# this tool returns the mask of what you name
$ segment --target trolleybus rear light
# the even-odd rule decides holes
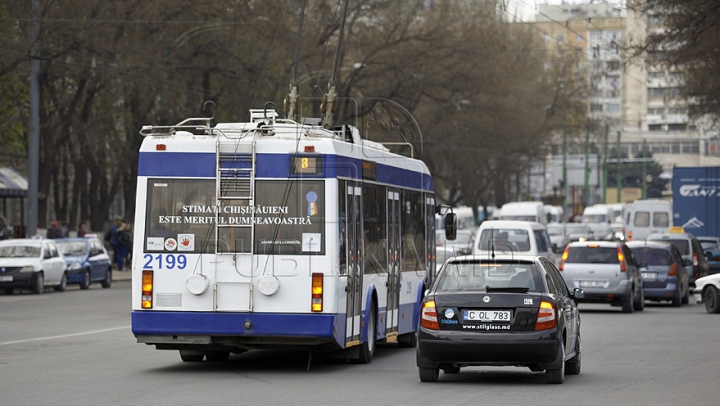
[[[153,309],[153,276],[154,272],[151,270],[142,270],[142,287],[141,308],[146,309]]]
[[[311,310],[314,312],[322,312],[323,308],[323,273],[312,273],[312,292]]]

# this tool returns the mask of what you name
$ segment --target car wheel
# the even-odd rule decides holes
[[[448,368],[443,368],[443,372],[447,374],[456,374],[460,372],[461,368],[459,367],[446,367]]]
[[[4,288],[4,290],[3,290],[5,295],[12,295],[13,293],[13,288]]]
[[[706,311],[709,313],[720,313],[720,296],[717,288],[713,286],[709,286],[704,290],[703,295],[703,301],[705,305]]]
[[[84,290],[88,289],[91,283],[90,274],[89,270],[85,270],[84,274],[83,275],[83,280],[79,283],[80,288]]]
[[[581,368],[581,339],[579,334],[576,343],[576,350],[575,348],[576,355],[572,358],[566,362],[566,373],[568,374],[575,375],[580,374]]]
[[[365,364],[369,364],[373,357],[375,349],[376,339],[376,325],[375,321],[376,319],[375,312],[376,314],[375,305],[372,301],[369,313],[369,317],[367,325],[367,341],[360,346],[359,353],[358,363]]]
[[[230,355],[230,351],[217,351],[215,352],[209,352],[205,354],[205,356],[208,362],[224,362],[228,361]]]
[[[190,353],[185,352],[182,350],[180,350],[180,356],[183,362],[201,362],[205,356],[204,354],[198,354],[194,352]]]
[[[42,294],[44,290],[44,276],[42,272],[39,272],[35,274],[33,281],[32,288],[32,292],[36,294]]]
[[[67,274],[65,273],[63,273],[61,280],[61,281],[58,285],[54,286],[54,289],[59,292],[65,291],[67,288]]]
[[[632,313],[634,309],[633,307],[634,301],[634,288],[630,290],[629,295],[627,295],[624,299],[623,297],[622,306],[622,312],[625,313]]]
[[[672,298],[671,301],[671,305],[674,307],[680,307],[682,302],[681,293],[682,293],[680,288],[678,286],[678,290]]]
[[[547,383],[552,384],[561,384],[564,382],[565,372],[565,354],[564,343],[561,342],[559,350],[559,354],[561,357],[560,369],[546,369],[546,377]]]
[[[105,279],[101,282],[101,286],[104,288],[110,288],[112,284],[112,270],[109,266],[107,270],[106,269]]]
[[[413,332],[404,334],[399,337],[398,339],[398,343],[399,347],[404,348],[415,348],[417,345],[417,334],[414,330]]]
[[[419,375],[421,382],[437,382],[439,374],[439,368],[425,367],[419,367]]]
[[[644,303],[645,299],[644,295],[644,291],[645,290],[641,289],[636,301],[634,302],[633,306],[635,311],[643,311],[644,309]]]

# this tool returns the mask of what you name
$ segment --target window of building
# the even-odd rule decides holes
[[[648,108],[648,114],[653,115],[660,115],[664,114],[664,108]]]
[[[655,143],[649,145],[649,149],[653,154],[658,153],[669,153],[670,151],[670,145],[666,143]]]
[[[648,126],[648,130],[651,131],[661,131],[662,129],[662,125],[660,124],[651,124]]]
[[[696,143],[683,143],[681,146],[681,152],[684,154],[695,154],[699,153],[699,145]]]
[[[616,71],[620,70],[620,61],[607,61],[606,64],[608,70],[611,71]]]
[[[649,72],[649,77],[652,78],[664,78],[665,74],[663,71],[656,71],[654,72]]]
[[[598,42],[601,40],[602,36],[602,31],[589,31],[589,39],[594,42]]]
[[[564,42],[564,37],[563,35],[559,35],[555,38],[558,40],[556,41],[560,43]]]
[[[686,113],[686,109],[684,108],[669,108],[669,114],[684,114]]]
[[[665,95],[665,88],[649,88],[648,91],[648,95],[650,99],[663,98]]]
[[[671,87],[667,88],[667,95],[670,97],[677,97],[681,95],[681,88],[677,87]]]
[[[606,106],[607,112],[610,113],[616,113],[620,112],[620,104],[618,103],[608,103]]]
[[[602,112],[602,105],[600,104],[591,104],[590,107],[590,111],[593,112]]]
[[[679,154],[680,152],[680,143],[678,142],[672,142],[671,145],[671,153],[675,154]]]
[[[677,123],[673,124],[668,124],[668,130],[671,131],[686,131],[687,129],[687,124],[685,123]]]

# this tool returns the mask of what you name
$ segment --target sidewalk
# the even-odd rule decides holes
[[[112,278],[113,282],[122,281],[128,281],[132,279],[132,273],[129,269],[123,270],[125,271],[120,271],[116,269],[113,269],[112,276]]]

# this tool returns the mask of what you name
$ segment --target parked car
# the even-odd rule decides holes
[[[451,241],[446,239],[444,231],[436,231],[436,246],[441,247],[450,248],[459,255],[463,255],[471,253],[473,249],[473,243],[475,234],[475,230],[466,229],[464,230],[457,230],[456,239]]]
[[[693,292],[695,298],[698,303],[703,303],[707,312],[710,313],[720,313],[720,273],[718,273],[697,279]]]
[[[720,237],[704,236],[698,236],[697,238],[702,248],[705,253],[708,264],[709,274],[714,274],[720,272]]]
[[[689,274],[689,280],[690,286],[695,286],[695,280],[709,274],[709,266],[703,250],[698,240],[692,234],[682,233],[657,233],[648,235],[648,241],[661,241],[671,243],[677,247],[683,257],[685,266]]]
[[[449,259],[458,255],[452,248],[440,247],[436,247],[436,272],[439,272],[443,264]]]
[[[590,230],[586,223],[567,223],[563,226],[565,227],[565,232],[568,237],[569,243],[573,242],[582,241],[587,241],[590,237]]]
[[[81,237],[79,238],[67,238],[55,240],[66,261],[67,265],[68,283],[78,283],[81,289],[88,289],[92,282],[100,282],[103,288],[109,288],[112,283],[112,265],[110,257],[103,244],[98,237],[85,238]]]
[[[550,223],[546,224],[548,235],[550,239],[554,253],[562,253],[569,241],[566,233],[563,224],[559,223]]]
[[[527,367],[532,371],[545,371],[547,383],[563,384],[565,374],[579,374],[581,369],[580,318],[574,301],[583,297],[582,289],[568,290],[558,271],[549,259],[539,256],[517,255],[499,255],[494,259],[467,256],[455,257],[446,262],[422,303],[416,358],[420,380],[424,382],[437,382],[441,368],[445,374],[459,373],[464,366],[516,366]]]
[[[627,243],[640,270],[643,281],[644,298],[648,300],[661,301],[671,301],[672,305],[678,307],[689,302],[689,277],[684,265],[682,256],[679,251],[674,245],[651,241],[635,241]]]
[[[66,263],[53,240],[41,239],[24,239],[13,239],[0,241],[0,286],[6,294],[12,294],[14,288],[27,288],[38,294],[43,293],[45,286],[53,286],[56,291],[66,291],[67,284]]]
[[[609,303],[613,306],[622,306],[622,311],[626,313],[644,310],[644,301],[643,280],[629,248],[623,242],[614,242],[595,241],[591,242],[577,242],[569,244],[563,254],[558,268],[567,285],[571,288],[582,288],[585,292],[583,302],[604,302]]]

